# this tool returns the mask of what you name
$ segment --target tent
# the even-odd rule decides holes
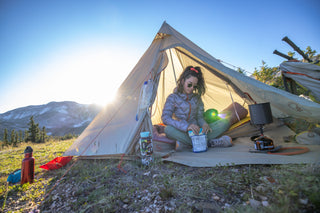
[[[291,79],[293,80],[303,87],[309,90],[316,100],[320,102],[320,66],[314,64],[301,62],[295,62],[287,61],[280,64],[280,69],[283,77],[285,81],[284,80],[285,83],[287,79]],[[289,87],[287,90],[289,91]]]
[[[161,114],[166,98],[175,88],[177,79],[184,68],[190,65],[195,66],[200,66],[203,71],[206,83],[207,91],[203,98],[205,109],[214,108],[220,111],[236,102],[248,108],[248,104],[270,102],[273,116],[277,118],[294,117],[301,118],[313,122],[320,122],[320,104],[309,101],[292,94],[267,85],[225,66],[218,60],[210,55],[166,23],[164,22],[149,47],[119,88],[116,100],[112,103],[107,105],[95,118],[64,154],[66,156],[70,155],[91,158],[105,158],[112,157],[119,158],[125,156],[136,156],[141,131],[152,131],[152,125],[161,123]],[[141,107],[141,88],[149,81],[151,95],[147,102],[147,107]]]

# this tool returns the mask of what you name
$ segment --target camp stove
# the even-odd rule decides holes
[[[269,138],[263,135],[259,136],[255,136],[251,137],[251,139],[254,143],[254,148],[257,150],[273,150],[275,147],[272,139]]]
[[[273,121],[271,109],[270,104],[268,101],[267,103],[265,103],[249,105],[249,110],[251,119],[251,123],[259,127],[260,131],[260,135],[256,136],[252,136],[251,139],[254,143],[254,145],[255,149],[260,151],[263,150],[273,150],[275,147],[272,139],[269,138],[263,135],[263,126],[266,124],[272,123]]]

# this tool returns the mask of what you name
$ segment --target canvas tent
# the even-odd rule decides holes
[[[296,62],[287,61],[280,64],[280,69],[285,80],[286,79],[291,79],[293,80],[303,87],[309,90],[316,100],[320,102],[320,66],[313,64],[310,63]]]
[[[185,67],[190,65],[195,66],[200,66],[203,72],[206,83],[207,91],[203,98],[205,109],[211,108],[215,108],[220,111],[234,102],[238,102],[247,108],[248,104],[270,102],[273,116],[277,118],[281,118],[290,116],[305,119],[311,122],[320,122],[320,105],[284,91],[274,88],[242,74],[225,66],[216,59],[164,22],[149,47],[118,90],[117,98],[113,103],[108,105],[102,110],[64,154],[64,155],[81,156],[93,158],[110,157],[115,157],[135,155],[139,138],[139,133],[144,130],[152,131],[152,124],[161,123],[161,113],[167,96],[172,92],[176,85],[176,80]],[[138,111],[138,119],[136,119],[137,109],[139,107],[140,93],[143,83],[151,78],[153,85],[152,95],[149,101],[149,107]]]

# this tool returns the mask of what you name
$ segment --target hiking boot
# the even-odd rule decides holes
[[[231,147],[232,145],[232,138],[226,135],[225,135],[221,137],[216,139],[212,139],[208,141],[208,147]]]

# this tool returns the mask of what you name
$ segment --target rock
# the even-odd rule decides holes
[[[123,201],[123,203],[128,204],[130,202],[128,198],[125,198]]]
[[[221,209],[218,204],[214,201],[212,202],[200,202],[195,204],[194,207],[197,211],[205,213],[212,213],[221,212]]]
[[[148,207],[146,207],[145,210],[145,212],[152,212],[152,210]]]
[[[175,202],[176,201],[172,200],[169,202],[172,207],[173,207],[177,206],[175,204]]]
[[[265,186],[261,185],[259,185],[256,187],[256,191],[261,192],[266,192],[266,190],[267,190]]]
[[[59,199],[59,195],[57,194],[55,194],[52,198],[52,200],[56,200]]]
[[[217,201],[220,200],[220,197],[216,195],[215,196],[214,194],[213,199]]]
[[[226,208],[230,208],[232,206],[230,204],[226,203],[225,203],[224,207]]]
[[[151,172],[149,171],[145,173],[142,175],[149,176]]]
[[[223,207],[222,205],[222,210],[225,210],[230,208],[232,206],[230,204],[226,203],[225,203]],[[222,211],[217,211],[220,212]]]
[[[261,199],[259,200],[266,201],[269,199],[267,197],[262,195],[258,195],[258,197]]]
[[[253,199],[250,199],[249,201],[251,206],[256,209],[261,205],[261,202]]]
[[[308,203],[308,198],[304,199],[299,199],[299,203],[305,205],[309,204]]]

